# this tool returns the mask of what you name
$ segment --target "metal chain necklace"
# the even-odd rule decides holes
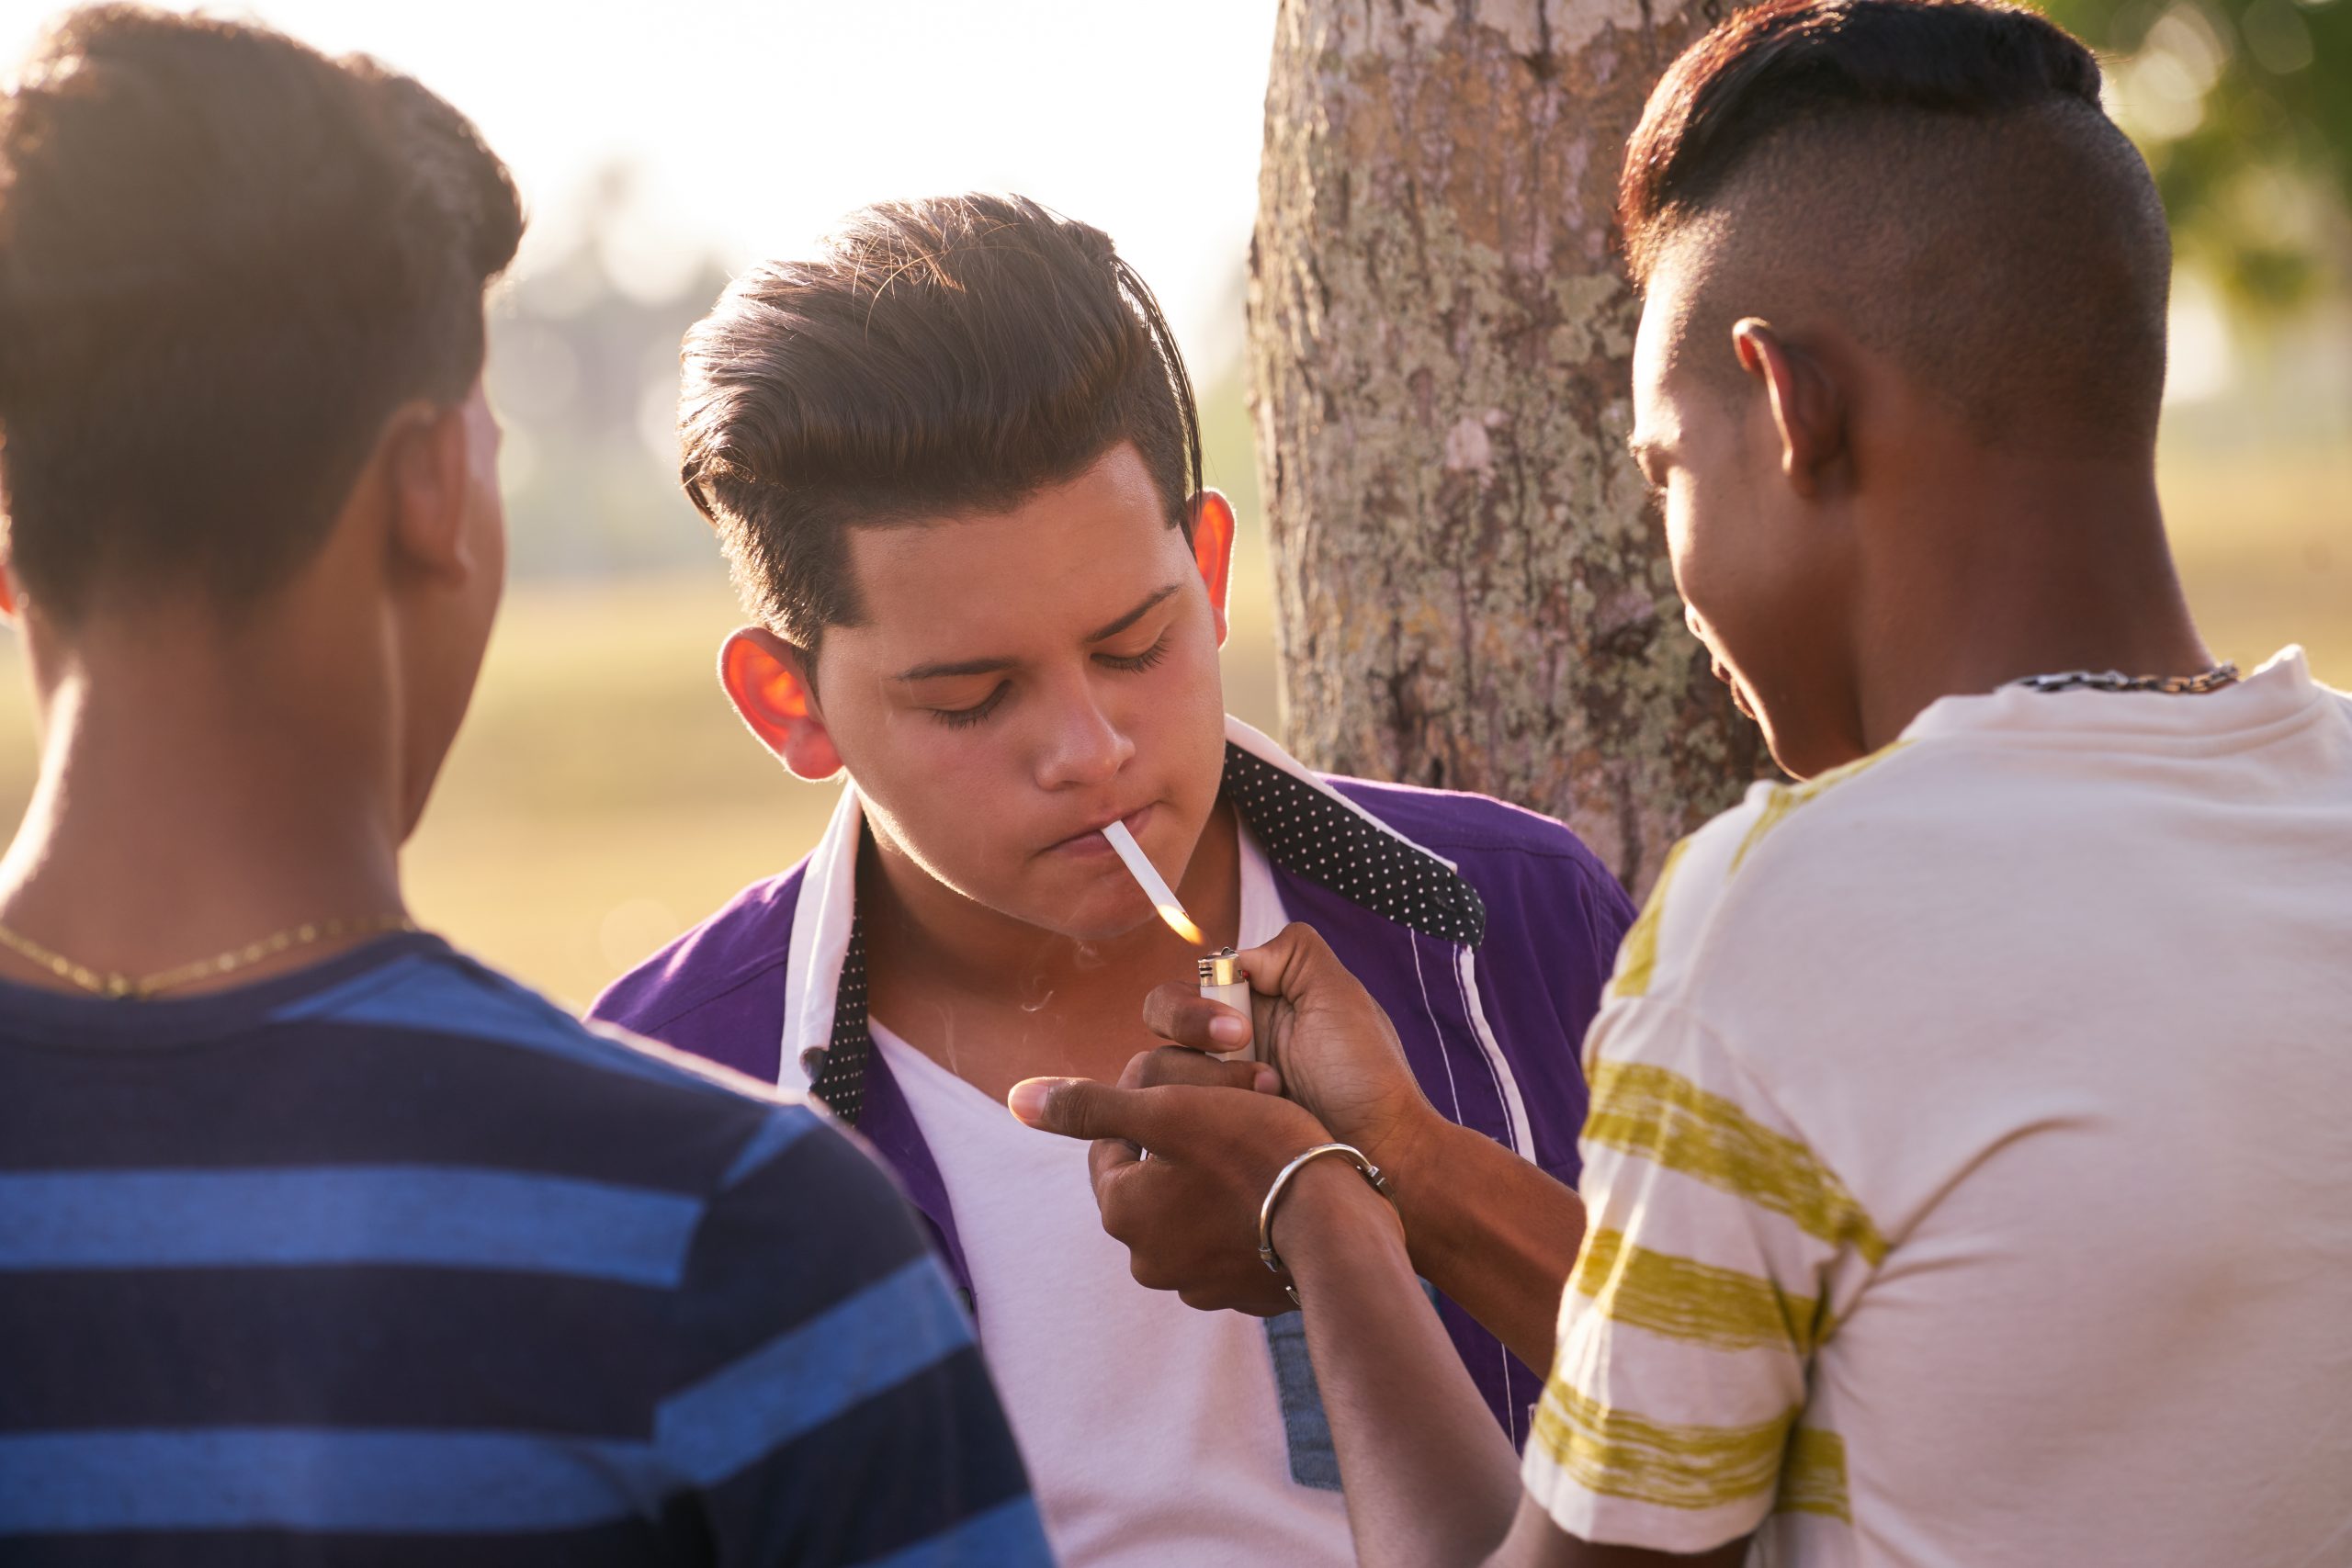
[[[0,945],[90,994],[110,999],[144,1000],[179,986],[235,972],[295,948],[345,937],[397,931],[414,932],[419,929],[405,913],[358,919],[304,922],[220,954],[139,976],[94,969],[73,961],[0,925]]]
[[[2238,682],[2241,674],[2234,662],[2223,662],[2198,674],[2183,676],[2127,676],[2117,671],[2099,672],[2078,671],[2023,677],[2004,683],[2040,692],[2090,690],[2108,692],[2139,692],[2185,695],[2206,694]]]

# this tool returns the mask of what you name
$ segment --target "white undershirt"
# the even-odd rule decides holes
[[[1054,1548],[1066,1568],[1347,1564],[1354,1560],[1341,1495],[1293,1482],[1268,1344],[1261,1321],[1236,1313],[1204,1314],[1133,1281],[1125,1247],[1103,1234],[1088,1180],[1086,1145],[1024,1128],[999,1104],[883,1027],[868,1023],[874,1043],[899,1081],[943,1175],[975,1293],[981,1343],[1028,1468]],[[1244,829],[1240,841],[1240,942],[1250,947],[1280,931],[1285,918],[1262,852]]]

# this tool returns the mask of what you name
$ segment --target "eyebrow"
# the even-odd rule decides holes
[[[909,683],[933,680],[998,672],[1013,667],[1017,660],[1001,657],[919,664],[890,678],[896,682]],[[1151,593],[1129,611],[1087,635],[1083,640],[1091,644],[1106,640],[1126,630],[1182,589],[1182,582],[1168,584]]]

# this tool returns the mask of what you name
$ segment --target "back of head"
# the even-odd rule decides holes
[[[460,114],[413,81],[362,58],[335,62],[266,28],[106,5],[68,13],[49,33],[0,110],[0,476],[6,486],[11,565],[20,587],[53,619],[69,624],[94,605],[193,587],[231,606],[285,580],[320,546],[390,412],[408,400],[461,401],[483,361],[482,289],[514,255],[521,211],[508,175]]]
[[[781,637],[813,652],[826,626],[858,624],[863,614],[847,563],[847,529],[1010,510],[1041,489],[1074,477],[1120,442],[1133,442],[1166,505],[1170,525],[1187,529],[1201,464],[1193,394],[1172,336],[1149,291],[1102,232],[1016,197],[967,196],[867,208],[810,259],[766,263],[739,279],[685,340],[681,412],[682,483],[718,532],[747,607]]]
[[[2152,446],[2164,378],[2170,246],[2162,207],[2143,159],[2101,109],[2099,66],[2080,42],[2035,12],[1984,0],[1769,0],[1725,21],[1677,61],[1652,96],[1623,162],[1619,209],[1636,280],[1646,285],[1663,265],[1690,269],[1689,321],[1722,346],[1720,374],[1734,378],[1726,329],[1736,317],[1833,312],[1864,343],[1948,399],[1984,442],[2102,456],[2136,454]]]

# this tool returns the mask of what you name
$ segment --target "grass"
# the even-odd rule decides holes
[[[662,580],[530,585],[511,592],[469,721],[406,863],[415,910],[428,924],[574,1006],[750,881],[786,868],[814,841],[835,792],[792,781],[734,719],[712,675],[717,645],[739,615],[715,560],[707,572]],[[2303,641],[2322,679],[2352,688],[2352,449],[2167,461],[2163,479],[2189,595],[2217,651],[2252,665],[2290,639]],[[1251,528],[1244,535],[1227,666],[1229,706],[1263,728],[1275,724],[1270,594],[1263,551]],[[19,811],[33,765],[32,723],[19,677],[0,683],[0,813]],[[1248,521],[1256,510],[1246,475],[1221,474]]]

